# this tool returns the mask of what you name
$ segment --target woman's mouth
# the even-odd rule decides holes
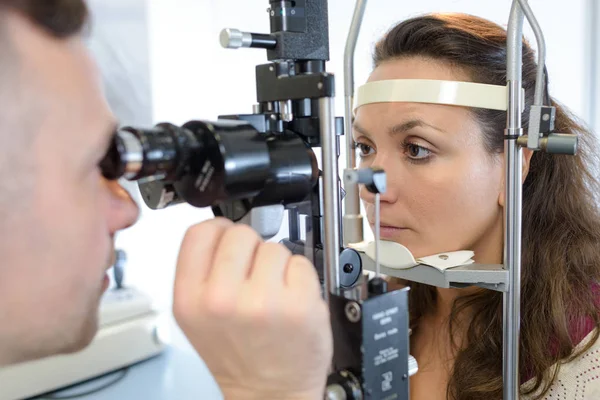
[[[382,224],[380,226],[380,238],[383,239],[390,239],[396,237],[400,234],[407,231],[408,230],[407,228],[391,226]],[[373,229],[373,233],[375,233],[375,225],[371,223],[371,228]]]

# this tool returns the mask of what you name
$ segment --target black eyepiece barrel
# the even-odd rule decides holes
[[[108,179],[114,180],[122,177],[129,180],[138,180],[143,178],[156,177],[164,178],[177,168],[178,150],[176,127],[165,124],[161,124],[152,129],[145,130],[126,127],[116,132],[110,147],[105,157],[100,164],[103,175]]]
[[[309,196],[318,179],[318,166],[313,152],[298,135],[280,135],[276,137],[260,133],[249,123],[236,120],[220,120],[216,122],[191,121],[180,127],[170,124],[160,124],[151,129],[123,128],[116,133],[111,146],[100,166],[105,177],[109,179],[125,178],[129,180],[139,181],[142,197],[148,206],[154,209],[184,202],[196,207],[212,206],[221,201],[251,199],[255,205],[285,204],[300,201]]]

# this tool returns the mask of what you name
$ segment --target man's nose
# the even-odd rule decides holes
[[[137,220],[139,216],[139,207],[128,192],[120,185],[118,181],[106,181],[107,183],[110,194],[110,229],[112,233],[132,226]]]

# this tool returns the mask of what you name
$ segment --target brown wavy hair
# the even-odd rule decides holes
[[[574,350],[585,334],[584,325],[600,327],[597,285],[600,281],[600,217],[594,195],[600,192],[596,172],[598,151],[593,134],[566,109],[550,98],[546,79],[545,98],[556,107],[556,132],[578,134],[580,147],[576,156],[549,155],[543,152],[534,152],[523,190],[522,279],[520,361],[521,384],[533,377],[535,384],[523,391],[523,395],[538,391],[547,392],[558,371],[553,365],[574,358],[587,349]],[[410,57],[418,57],[440,61],[465,72],[475,82],[506,86],[507,34],[503,28],[487,20],[465,14],[433,14],[409,19],[393,27],[375,47],[374,67],[386,61]],[[465,345],[454,344],[455,360],[447,388],[447,398],[466,400],[502,398],[503,388],[502,370],[503,318],[502,293],[481,291],[455,299],[449,321],[451,338],[459,317],[467,308],[473,316],[468,325]],[[480,109],[470,109],[482,128],[486,148],[491,153],[502,153],[504,149],[503,133],[506,126],[506,112]],[[432,311],[436,304],[436,288],[422,284],[410,283],[411,324],[416,333],[420,317]],[[523,55],[523,84],[526,100],[523,124],[526,134],[529,120],[529,109],[533,102],[537,67],[531,47],[524,40]],[[597,329],[590,345],[598,339],[599,333]]]

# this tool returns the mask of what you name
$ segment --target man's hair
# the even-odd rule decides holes
[[[80,33],[87,23],[89,14],[86,4],[83,0],[0,0],[0,14],[5,10],[13,10],[18,12],[29,19],[33,23],[52,35],[59,38],[65,38]]]

